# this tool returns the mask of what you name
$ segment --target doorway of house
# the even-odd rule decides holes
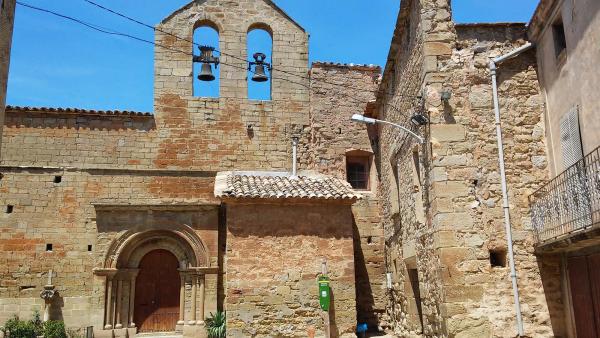
[[[577,335],[580,338],[593,338],[600,337],[600,253],[579,256],[568,258],[568,273],[570,286],[572,305]]]
[[[139,329],[139,332],[166,332],[175,331],[176,326],[179,315],[179,303],[180,281],[178,269],[179,263],[176,257],[170,251],[159,249],[147,253],[142,259],[139,266],[140,270],[136,280],[136,287],[134,313],[134,321]]]

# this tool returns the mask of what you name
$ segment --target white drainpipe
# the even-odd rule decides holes
[[[292,160],[292,177],[297,177],[297,148],[299,140],[299,138],[297,137],[292,137],[292,146],[293,144],[292,155],[293,159]]]
[[[500,119],[500,112],[498,96],[496,65],[510,58],[515,57],[533,47],[534,46],[529,42],[521,47],[516,49],[509,53],[494,59],[490,63],[489,67],[491,72],[495,117],[496,133],[498,148],[498,158],[500,170],[503,204],[504,217],[510,269],[515,306],[518,335],[522,337],[524,332],[517,280],[517,276],[515,267],[512,235],[509,208],[509,203],[507,191],[507,183],[505,171],[504,154],[502,136],[502,129]]]

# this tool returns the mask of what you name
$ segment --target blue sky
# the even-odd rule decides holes
[[[153,79],[153,47],[136,41],[102,34],[65,20],[18,6],[16,15],[7,104],[16,105],[152,111]],[[358,0],[276,0],[274,1],[310,33],[310,61],[325,61],[384,65],[394,27],[400,0],[374,0],[369,3]],[[538,0],[453,0],[453,15],[456,22],[504,22],[508,21],[527,22],[530,18]],[[153,40],[153,31],[109,14],[89,5],[82,0],[18,0],[33,5],[49,9],[109,28]],[[190,0],[95,0],[103,5],[125,13],[153,25]],[[269,42],[259,36],[254,40],[260,50],[268,48]],[[264,91],[250,89],[259,97],[265,96]]]

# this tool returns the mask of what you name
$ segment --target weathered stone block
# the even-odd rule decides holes
[[[468,317],[463,315],[459,315],[454,317],[447,320],[448,329],[448,333],[452,336],[456,338],[470,338],[474,337],[483,338],[488,338],[492,337],[491,323],[485,318],[476,318]]]
[[[464,141],[466,136],[466,130],[464,126],[459,124],[432,124],[431,127],[431,137],[435,139],[436,141],[441,142]]]
[[[466,213],[439,213],[434,216],[433,224],[437,227],[448,229],[462,230],[465,229],[467,230],[473,228],[474,224],[474,219],[470,214]]]
[[[451,55],[452,53],[451,45],[449,43],[443,42],[425,42],[424,47],[424,53],[426,56],[430,55],[434,56]]]
[[[438,231],[433,234],[434,238],[434,248],[442,248],[455,247],[457,244],[456,236],[454,231]]]
[[[461,302],[472,301],[476,302],[481,301],[484,291],[483,286],[479,285],[448,285],[444,287],[446,299],[444,299],[448,302]]]

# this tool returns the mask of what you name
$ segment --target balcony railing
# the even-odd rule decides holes
[[[552,180],[530,196],[533,228],[535,232],[538,245],[558,238],[567,237],[572,234],[581,232],[600,224],[600,146]]]

